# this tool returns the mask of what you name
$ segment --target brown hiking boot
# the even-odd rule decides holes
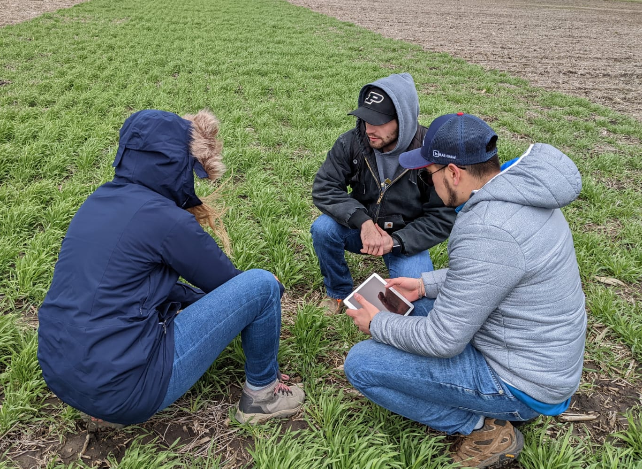
[[[250,391],[244,387],[235,417],[241,423],[258,424],[272,418],[279,418],[291,416],[295,414],[301,409],[305,396],[304,390],[297,385],[285,385],[277,379],[273,384],[259,391]],[[286,375],[281,375],[285,378]]]
[[[486,418],[484,426],[468,435],[461,438],[458,449],[452,456],[453,461],[460,463],[462,467],[473,468],[495,468],[502,467],[516,460],[524,445],[523,435],[507,421]]]
[[[327,296],[320,302],[319,307],[334,315],[340,313],[343,307],[343,301],[339,299],[335,299]]]

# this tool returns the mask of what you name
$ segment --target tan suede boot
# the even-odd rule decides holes
[[[339,299],[335,299],[327,296],[319,303],[319,307],[322,308],[332,315],[338,314],[342,311],[343,307],[343,301]]]
[[[452,456],[453,461],[458,463],[467,468],[496,468],[505,466],[516,460],[524,445],[523,435],[507,421],[486,418],[483,428],[474,431],[469,435],[462,437],[457,450]]]

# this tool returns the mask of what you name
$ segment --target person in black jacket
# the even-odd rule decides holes
[[[39,311],[38,357],[47,386],[62,400],[103,425],[140,423],[174,402],[201,377],[227,345],[240,333],[245,357],[246,381],[237,413],[238,421],[256,423],[272,417],[288,416],[297,412],[305,398],[302,388],[282,384],[277,359],[281,321],[280,298],[284,288],[272,274],[263,270],[239,271],[199,223],[210,225],[224,242],[227,237],[215,211],[196,197],[193,174],[216,181],[224,171],[216,117],[206,111],[182,117],[169,112],[143,109],[128,118],[121,129],[113,180],[102,185],[84,202],[72,220],[63,242],[50,289]],[[196,287],[177,281],[180,276]]]
[[[391,278],[400,277],[419,277],[422,272],[432,270],[432,263],[428,249],[442,242],[448,237],[456,216],[454,209],[446,207],[432,187],[424,182],[419,173],[424,170],[407,170],[398,165],[398,157],[403,152],[421,147],[427,129],[418,124],[419,103],[414,81],[409,73],[390,75],[367,85],[361,89],[356,110],[349,113],[357,116],[356,127],[340,136],[328,154],[314,181],[312,193],[313,202],[323,214],[311,226],[313,242],[328,296],[321,304],[333,312],[338,312],[342,300],[350,294],[353,288],[353,281],[345,257],[345,251],[383,257]]]

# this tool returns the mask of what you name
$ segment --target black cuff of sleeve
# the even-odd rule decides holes
[[[348,220],[348,224],[351,228],[358,229],[360,228],[362,224],[371,219],[365,210],[357,209],[351,216]]]

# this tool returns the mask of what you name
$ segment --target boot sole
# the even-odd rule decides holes
[[[270,414],[258,413],[244,413],[239,410],[236,411],[235,417],[240,423],[245,424],[245,423],[253,425],[262,423],[270,419],[277,418],[282,418],[289,417],[295,414],[301,410],[302,404],[293,409],[286,409],[275,412]]]
[[[524,439],[522,433],[516,428],[514,428],[516,438],[513,445],[502,452],[484,461],[477,467],[481,469],[486,468],[500,468],[508,465],[518,459],[519,454],[523,448],[524,444]]]

